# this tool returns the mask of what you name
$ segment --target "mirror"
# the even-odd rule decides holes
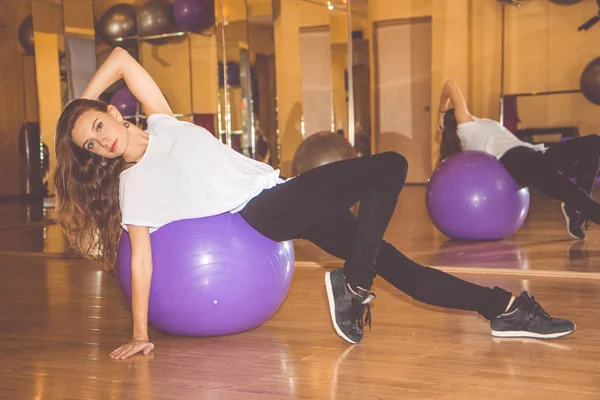
[[[348,126],[354,128],[349,134],[354,136],[353,143],[358,155],[362,156],[371,155],[371,104],[370,57],[371,31],[369,19],[369,0],[348,0],[349,15],[351,30],[349,44],[349,49],[351,56],[349,63],[352,67],[348,69],[350,82],[348,90],[349,96],[349,106],[353,113],[352,117],[354,121]]]
[[[250,62],[250,80],[249,84],[251,92],[252,127],[254,131],[254,142],[253,158],[278,168],[280,159],[277,114],[276,81],[273,20],[273,5],[271,1],[259,0],[247,0],[248,46]]]
[[[94,26],[93,4],[92,0],[62,0],[62,8],[64,28],[65,56],[66,60],[64,68],[65,81],[67,82],[67,101],[80,97],[96,69],[95,54],[95,46],[96,38]],[[61,77],[63,73],[63,69],[61,67]]]
[[[62,4],[62,0],[31,0],[32,17],[30,26],[24,22],[21,26],[24,31],[19,31],[21,44],[28,54],[32,54],[35,70],[39,132],[36,138],[29,134],[25,135],[29,170],[27,177],[28,193],[34,193],[45,196],[53,193],[53,183],[50,178],[52,169],[55,163],[54,146],[54,132],[56,120],[69,98],[68,91],[65,42]],[[31,106],[26,105],[27,110]]]
[[[247,91],[242,81],[242,75],[246,74],[248,42],[247,38],[246,7],[245,0],[221,0],[216,2],[216,28],[219,86],[218,95],[218,128],[222,141],[240,153],[248,155],[249,151],[249,133],[247,127]]]
[[[277,163],[277,157],[272,157],[277,151],[274,88],[273,34],[271,13],[272,7],[268,2],[257,0],[224,0],[217,2],[217,34],[219,73],[219,130],[223,142],[244,155],[270,164]]]
[[[273,32],[272,23],[272,3],[261,0],[223,0],[216,2],[219,87],[218,98],[218,128],[223,142],[244,155],[274,165],[278,162],[277,151],[276,118],[275,109]]]
[[[368,0],[349,0],[336,2],[324,0],[300,0],[300,45],[302,78],[303,134],[304,138],[318,132],[334,132],[344,136],[356,149],[359,156],[370,154],[370,93]]]
[[[48,192],[43,180],[44,171],[48,168],[44,164],[48,159],[42,151],[39,118],[36,73],[36,64],[34,46],[33,17],[31,13],[19,23],[18,34],[21,50],[20,62],[23,73],[23,89],[24,97],[23,108],[24,120],[21,125],[19,135],[19,152],[20,168],[24,177],[21,181],[20,193],[37,196],[45,196]],[[40,215],[32,215],[31,207],[26,206],[20,218],[28,221],[40,219]]]
[[[177,117],[204,126],[214,134],[217,109],[216,95],[206,95],[218,92],[217,56],[214,3],[209,0],[200,3],[202,7],[190,8],[185,6],[192,0],[169,1],[165,0],[31,0],[32,16],[24,20],[19,30],[20,41],[22,45],[24,70],[35,75],[35,88],[29,90],[25,105],[28,125],[23,128],[33,133],[32,123],[39,123],[39,133],[23,134],[28,143],[29,165],[35,161],[31,153],[39,154],[36,163],[44,166],[44,177],[42,185],[33,183],[35,172],[28,174],[28,192],[41,191],[30,187],[46,185],[45,194],[52,194],[52,183],[49,179],[54,163],[54,151],[53,146],[55,123],[67,102],[80,96],[99,65],[103,63],[116,45],[123,47],[142,64],[159,85]],[[106,90],[99,98],[115,105],[127,119],[143,127],[146,116],[138,103],[121,79]],[[36,151],[35,136],[41,137],[37,146],[45,151]],[[31,85],[31,79],[27,79],[24,85]]]
[[[165,0],[151,0],[120,2],[116,0],[93,0],[97,38],[96,56],[97,66],[102,64],[116,45],[120,46],[128,51],[146,70],[158,84],[177,118],[200,125],[215,135],[215,118],[217,111],[217,103],[214,96],[206,93],[216,93],[217,81],[216,64],[215,7],[212,1],[179,0],[174,2]],[[116,106],[127,119],[143,128],[146,126],[146,116],[141,106],[126,86],[122,79],[112,85],[102,94],[101,99]]]
[[[180,16],[174,4],[163,0],[152,0],[133,2],[119,2],[112,0],[94,0],[94,11],[96,23],[96,65],[100,66],[107,58],[115,46],[120,46],[129,52],[148,72],[160,87],[177,118],[193,122],[194,118],[193,106],[192,49],[194,41],[193,34],[180,26],[176,17]],[[146,114],[122,79],[109,87],[100,97],[100,99],[116,106],[127,120],[145,128]]]
[[[299,17],[300,52],[302,83],[302,106],[303,114],[302,133],[303,139],[315,133],[325,131],[335,132],[337,126],[343,126],[345,122],[340,109],[344,108],[345,98],[343,91],[344,83],[343,79],[345,47],[345,40],[335,33],[341,28],[338,23],[343,22],[346,14],[345,9],[337,9],[332,6],[328,6],[326,1],[301,0],[298,5]]]
[[[140,61],[140,44],[137,38],[137,20],[136,5],[131,2],[118,3],[114,1],[104,0],[93,0],[93,7],[95,27],[95,54],[92,67],[93,72],[105,62],[115,46],[120,46],[129,52],[136,60]],[[120,79],[104,91],[100,96],[100,100],[115,105],[127,121],[143,126],[143,113],[134,97],[126,86],[124,80]]]

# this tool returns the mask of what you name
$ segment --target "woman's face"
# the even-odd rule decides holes
[[[78,146],[89,152],[105,158],[116,158],[122,156],[127,146],[128,134],[120,113],[115,107],[109,105],[107,112],[100,111],[91,109],[83,113],[78,119],[72,131],[72,138],[74,143]]]

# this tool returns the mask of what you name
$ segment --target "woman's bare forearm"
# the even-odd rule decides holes
[[[446,112],[451,102],[454,109],[455,118],[459,124],[474,120],[468,109],[466,101],[459,87],[452,79],[448,79],[443,88],[440,100],[440,115]]]
[[[439,113],[443,113],[448,110],[448,109],[450,105],[450,92],[449,87],[451,80],[447,80],[444,85],[441,94],[440,98]]]
[[[148,340],[148,314],[149,298],[153,266],[151,260],[140,259],[132,258],[131,267],[131,282],[133,330],[133,339],[142,340]]]
[[[144,112],[148,115],[159,113],[173,115],[172,111],[160,89],[156,83],[148,73],[125,49],[115,48],[90,81],[81,97],[97,99],[103,91],[120,78],[123,78],[128,88],[141,104]]]
[[[129,55],[124,49],[117,47],[111,53],[104,62],[98,69],[86,87],[81,97],[91,99],[96,99],[112,84],[123,77],[123,66],[125,57]]]

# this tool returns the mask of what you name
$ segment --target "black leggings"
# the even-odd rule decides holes
[[[462,280],[438,270],[420,265],[409,259],[390,244],[381,239],[393,214],[398,196],[405,183],[407,171],[407,159],[396,153],[388,152],[371,156],[332,163],[303,173],[285,183],[264,191],[250,202],[241,212],[244,219],[260,233],[274,240],[307,239],[332,255],[345,260],[344,271],[349,284],[369,289],[376,274],[380,275],[394,286],[417,300],[429,304],[449,308],[477,311],[488,320],[504,312],[512,294],[500,288],[486,288]],[[358,218],[348,210],[360,200]]]
[[[595,201],[591,195],[600,163],[600,136],[594,134],[555,144],[544,153],[522,146],[511,149],[504,154],[500,160],[517,182],[524,187],[533,187],[540,190],[552,198],[562,201],[568,206],[580,212],[584,217],[596,223],[600,223],[600,204]],[[569,178],[575,178],[575,184]]]

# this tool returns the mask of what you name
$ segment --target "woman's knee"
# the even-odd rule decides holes
[[[402,185],[405,183],[408,170],[408,162],[406,158],[402,155],[396,152],[389,151],[377,155],[382,161],[384,172],[389,176],[393,176],[395,180],[398,180]]]
[[[579,152],[583,151],[587,150],[587,151],[596,153],[600,153],[600,135],[596,134],[590,134],[572,140],[575,144],[576,142],[579,147]]]
[[[598,144],[600,144],[600,135],[596,134],[590,134],[583,137],[587,138],[592,142]]]
[[[578,148],[579,162],[583,168],[587,168],[591,165],[597,165],[599,161],[600,157],[600,136],[596,134],[590,134],[580,138],[579,149]]]
[[[589,146],[593,151],[596,156],[600,157],[600,136],[596,134],[591,134],[586,136],[586,138],[590,138],[588,139],[589,143]]]

